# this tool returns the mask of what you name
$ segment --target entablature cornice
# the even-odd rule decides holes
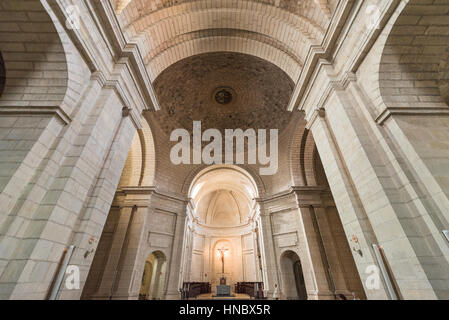
[[[290,196],[293,194],[293,190],[290,188],[288,189],[271,195],[267,195],[263,197],[259,197],[254,199],[257,203],[261,204],[265,204],[265,205],[270,202],[285,198]]]
[[[194,233],[197,235],[208,237],[232,237],[239,236],[252,233],[254,228],[253,223],[248,223],[243,225],[226,227],[221,226],[217,227],[204,225],[200,224],[195,224]]]
[[[330,192],[329,187],[317,186],[293,186],[288,189],[265,197],[255,198],[256,202],[260,204],[264,204],[265,205],[270,202],[276,201],[283,198],[288,197],[292,195],[303,194],[301,195],[310,194],[315,194],[320,195],[329,194]]]
[[[273,195],[262,198],[256,198],[257,203],[260,205],[260,216],[272,215],[273,214],[291,211],[298,208],[314,206],[315,207],[324,207],[335,206],[330,189],[328,187],[318,186],[293,186],[287,190]]]
[[[173,204],[174,210],[178,216],[186,216],[187,207],[189,204],[189,199],[170,194],[163,192],[158,191],[156,187],[152,186],[146,186],[144,187],[121,187],[117,190],[116,195],[114,202],[115,203],[120,206],[124,205],[129,206],[133,204],[139,206],[143,206],[150,207],[155,209],[159,208],[158,207],[157,201],[168,201]]]
[[[100,75],[104,79],[103,84],[115,89],[125,106],[133,109],[138,115],[144,110],[158,111],[159,107],[149,76],[143,62],[142,56],[136,43],[127,43],[118,22],[110,1],[102,0],[89,0],[81,2],[76,5],[84,5],[81,16],[80,28],[67,28],[66,23],[70,17],[67,9],[69,5],[66,1],[58,0],[47,0],[64,30],[93,74]],[[101,55],[98,50],[102,48],[108,48]],[[93,35],[98,35],[98,39],[94,40]],[[106,59],[113,59],[112,64]]]
[[[311,46],[299,78],[296,84],[288,106],[288,110],[292,111],[297,108],[301,110],[302,108],[298,106],[303,99],[304,94],[306,87],[314,73],[317,65],[320,60],[329,60],[335,48],[338,39],[341,38],[340,32],[341,33],[352,10],[356,1],[352,0],[347,0],[343,1],[339,1],[338,5],[331,19],[331,21],[321,45],[315,45]]]
[[[340,86],[340,89],[344,89],[348,80],[352,81],[351,77],[356,71],[372,47],[393,14],[401,0],[394,0],[392,1],[386,1],[380,12],[380,17],[378,23],[378,28],[373,28],[368,32],[364,33],[362,38],[352,39],[346,36],[356,28],[361,28],[357,25],[358,19],[363,19],[363,15],[367,13],[361,10],[364,2],[360,1],[345,3],[344,11],[340,12],[341,16],[340,23],[340,28],[333,30],[338,33],[338,39],[332,42],[323,48],[323,53],[315,52],[312,49],[310,56],[306,62],[299,81],[297,83],[288,108],[290,111],[296,109],[303,110],[306,112],[306,116],[314,110],[322,107],[332,91]],[[325,66],[330,66],[332,70],[336,60],[346,52],[345,48],[349,46],[353,49],[349,58],[346,54],[344,58],[346,62],[340,69],[336,75],[327,80],[323,83],[322,73],[326,70]],[[311,89],[319,86],[319,90],[313,90]],[[357,41],[357,45],[351,42],[349,41]],[[314,63],[307,63],[312,60]],[[328,32],[332,32],[331,28]]]
[[[19,106],[21,107],[15,106],[1,106],[0,111],[0,116],[5,115],[42,115],[55,116],[61,121],[63,125],[69,124],[72,120],[68,114],[59,106]]]
[[[385,107],[382,112],[381,111],[375,120],[379,125],[384,124],[387,119],[394,115],[408,115],[406,116],[415,115],[430,115],[449,116],[449,107],[444,103],[430,103],[426,104],[422,103],[416,106],[408,104],[406,106],[390,107]]]

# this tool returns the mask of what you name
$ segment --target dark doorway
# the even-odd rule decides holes
[[[139,296],[139,300],[162,299],[163,297],[164,284],[166,265],[166,258],[164,254],[160,251],[155,251],[149,255],[145,262],[144,272],[143,274]]]
[[[301,300],[307,300],[307,293],[304,279],[303,272],[300,260],[297,260],[293,265],[294,273],[295,277],[296,287],[298,295],[298,299]]]
[[[299,257],[294,251],[288,250],[282,254],[281,259],[281,273],[282,277],[281,298],[291,300],[307,300],[307,292],[301,264]]]

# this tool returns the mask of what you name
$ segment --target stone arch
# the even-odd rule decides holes
[[[329,186],[327,178],[324,169],[318,150],[315,145],[313,152],[313,160],[312,160],[314,171],[313,170],[314,178],[315,182],[317,186]]]
[[[324,14],[330,19],[332,12],[336,5],[336,0],[312,0],[309,4],[313,4]],[[133,0],[111,0],[113,7],[119,16],[122,12]],[[273,5],[281,7],[287,7],[287,3],[280,1],[266,1],[263,3]],[[164,4],[163,0],[161,3]]]
[[[250,216],[250,213],[254,204],[254,199],[258,197],[258,190],[254,180],[246,171],[236,166],[228,165],[216,165],[205,168],[196,175],[190,186],[188,196],[194,203],[196,208],[195,215],[201,222],[209,225],[234,226],[243,225]]]
[[[262,59],[246,54],[226,52],[216,52],[197,55],[181,60],[158,76],[154,84],[155,91],[162,106],[159,112],[146,112],[145,116],[155,132],[156,147],[161,159],[167,159],[170,154],[170,144],[164,143],[164,138],[168,138],[172,132],[178,128],[183,128],[189,131],[192,126],[192,121],[202,119],[202,128],[216,128],[223,130],[230,128],[280,128],[282,144],[289,147],[290,136],[284,132],[290,129],[300,113],[296,112],[292,114],[285,109],[294,85],[288,75],[272,63]],[[156,178],[159,190],[174,193],[178,196],[186,195],[189,184],[194,175],[191,171],[198,172],[205,167],[192,162],[188,166],[163,163],[158,159]],[[213,98],[213,91],[224,84],[230,87],[237,97],[229,106],[233,108],[222,109]],[[261,185],[276,188],[276,191],[282,191],[291,185],[288,165],[281,167],[282,173],[288,177],[284,180],[267,177],[261,177]],[[280,162],[288,162],[288,152],[282,152]],[[188,77],[188,72],[192,74],[190,81],[177,81],[181,78]],[[203,88],[198,95],[190,94],[199,86]],[[227,66],[234,68],[236,72],[223,72]],[[271,117],[270,113],[275,109],[279,112],[277,117]],[[210,104],[215,107],[211,108],[207,115],[203,113]],[[172,176],[183,177],[174,182],[169,180]],[[241,167],[249,170],[250,165]],[[245,75],[251,80],[245,82]],[[236,75],[241,73],[245,73],[242,77]]]
[[[317,184],[315,177],[316,172],[314,164],[314,155],[316,151],[316,146],[311,132],[308,129],[306,132],[304,147],[303,152],[303,157],[302,161],[303,161],[304,172],[306,180],[306,185],[311,186],[316,186]]]
[[[139,296],[139,300],[155,299],[159,299],[163,298],[163,294],[165,285],[165,280],[167,260],[166,256],[161,250],[157,250],[150,253],[147,257],[144,263],[145,264],[144,269]]]
[[[295,12],[293,8],[283,8],[257,1],[246,1],[238,7],[234,1],[227,0],[216,3],[212,8],[206,0],[192,2],[187,0],[175,5],[169,4],[163,7],[155,9],[145,1],[134,1],[121,13],[119,18],[123,24],[125,29],[130,37],[134,38],[145,29],[175,15],[178,20],[185,20],[191,18],[182,15],[199,13],[208,15],[209,17],[203,17],[198,23],[207,22],[207,18],[218,18],[217,8],[222,12],[236,12],[237,9],[241,11],[239,19],[242,23],[248,22],[243,15],[250,14],[254,18],[255,16],[264,15],[266,19],[274,19],[293,28],[302,33],[303,37],[314,38],[322,37],[324,32],[324,26],[330,19],[319,19],[325,15],[319,14],[315,17],[305,15],[301,8]],[[310,2],[301,4],[309,7],[308,12],[317,12],[316,7],[313,9],[313,1],[307,1]],[[220,23],[226,23],[225,19],[220,19]],[[157,15],[151,15],[155,12],[160,13]],[[176,6],[176,10],[173,10],[172,6]],[[174,28],[181,28],[177,24]],[[191,22],[186,24],[192,26]]]
[[[298,123],[290,143],[290,156],[289,154],[290,162],[290,173],[291,171],[293,185],[298,186],[302,186],[306,185],[304,169],[303,161],[302,160],[305,140],[304,136],[306,135],[306,122],[303,117]]]
[[[201,30],[192,31],[174,36],[168,40],[154,47],[145,57],[144,62],[147,63],[160,54],[166,49],[184,42],[210,37],[227,39],[230,38],[237,38],[250,39],[267,45],[279,50],[287,55],[299,65],[302,67],[304,63],[294,50],[286,46],[282,41],[257,32],[239,29],[237,29],[235,25],[230,25],[229,28],[208,28]]]
[[[155,173],[155,159],[156,159],[153,136],[149,125],[146,121],[142,121],[142,128],[137,131],[131,144],[119,184],[119,188],[122,187],[135,186],[133,187],[142,186],[153,186]]]
[[[144,159],[143,163],[142,171],[140,176],[139,185],[144,186],[151,186],[154,184],[155,168],[156,163],[155,162],[156,155],[153,136],[151,129],[147,121],[142,121],[142,128],[140,132],[140,138],[143,142],[142,151],[143,149]]]
[[[139,294],[139,300],[146,300],[148,296],[152,278],[154,266],[154,262],[152,261],[152,257],[148,257],[145,263],[144,269],[142,277],[141,286]]]
[[[336,1],[307,1],[295,2],[283,0],[277,1],[239,1],[225,0],[211,4],[207,0],[168,2],[170,1],[151,2],[144,0],[116,0],[112,4],[128,39],[139,44],[142,51],[146,53],[145,62],[152,80],[167,67],[183,58],[200,53],[216,51],[232,51],[250,54],[265,59],[269,58],[296,81],[308,52],[309,45],[319,45],[324,38],[326,28],[336,7]],[[271,27],[264,27],[268,20]]]
[[[30,111],[42,109],[47,112],[53,112],[57,110],[62,113],[61,117],[66,118],[74,109],[82,93],[90,73],[82,59],[79,55],[47,2],[20,0],[24,6],[7,5],[8,3],[17,1],[6,0],[2,14],[9,16],[8,30],[2,30],[4,35],[0,41],[0,46],[7,74],[4,91],[0,101],[0,105],[5,112],[17,112],[16,108],[23,107],[31,108]]]
[[[290,156],[290,171],[292,175],[292,180],[295,186],[327,186],[327,182],[318,152],[311,132],[306,127],[306,122],[303,118],[297,128],[291,141]]]
[[[386,36],[380,59],[379,72],[379,89],[383,104],[390,110],[409,112],[416,110],[422,111],[430,108],[434,109],[447,109],[447,97],[443,97],[449,76],[447,72],[445,60],[447,54],[449,39],[449,27],[446,22],[449,18],[447,2],[436,3],[423,9],[421,1],[411,0],[401,3],[402,9],[397,11],[396,15],[385,29]]]
[[[250,39],[246,39],[243,43],[240,38],[233,36],[214,36],[194,39],[179,43],[163,51],[158,55],[153,58],[148,69],[151,79],[153,80],[166,69],[177,62],[183,59],[200,54],[214,52],[236,52],[255,56],[270,62],[279,67],[294,81],[298,79],[300,72],[302,66],[290,56],[286,53],[276,48],[258,40]]]
[[[307,293],[300,259],[298,255],[295,251],[290,250],[286,250],[281,254],[280,259],[280,264],[282,287],[281,285],[282,296],[289,300],[307,300]]]
[[[142,151],[143,147],[141,138],[139,132],[136,132],[132,141],[125,164],[123,169],[118,188],[122,187],[131,186],[138,186],[142,169]]]
[[[256,173],[254,169],[249,166],[245,165],[201,165],[194,169],[190,171],[188,175],[184,181],[182,188],[182,194],[186,196],[190,196],[191,189],[197,179],[197,178],[211,170],[215,170],[221,168],[228,168],[236,170],[243,173],[250,178],[253,182],[256,188],[257,194],[260,196],[265,193],[265,187],[263,182],[260,176]]]

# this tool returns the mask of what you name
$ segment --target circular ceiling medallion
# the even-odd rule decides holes
[[[232,89],[225,87],[220,87],[216,89],[215,88],[213,95],[214,100],[219,104],[224,105],[231,103],[235,95],[234,91]]]
[[[286,110],[295,85],[288,75],[276,66],[262,59],[250,55],[228,52],[213,52],[192,56],[179,61],[163,71],[154,81],[154,88],[162,109],[154,114],[159,125],[168,136],[174,129],[181,128],[191,131],[193,121],[201,121],[202,130],[213,128],[223,131],[227,129],[284,129],[292,118],[291,112]],[[179,81],[179,79],[188,79],[188,81]]]

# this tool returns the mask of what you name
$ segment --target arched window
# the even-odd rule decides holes
[[[6,75],[6,70],[2,54],[0,51],[0,98],[2,95],[5,87]]]

